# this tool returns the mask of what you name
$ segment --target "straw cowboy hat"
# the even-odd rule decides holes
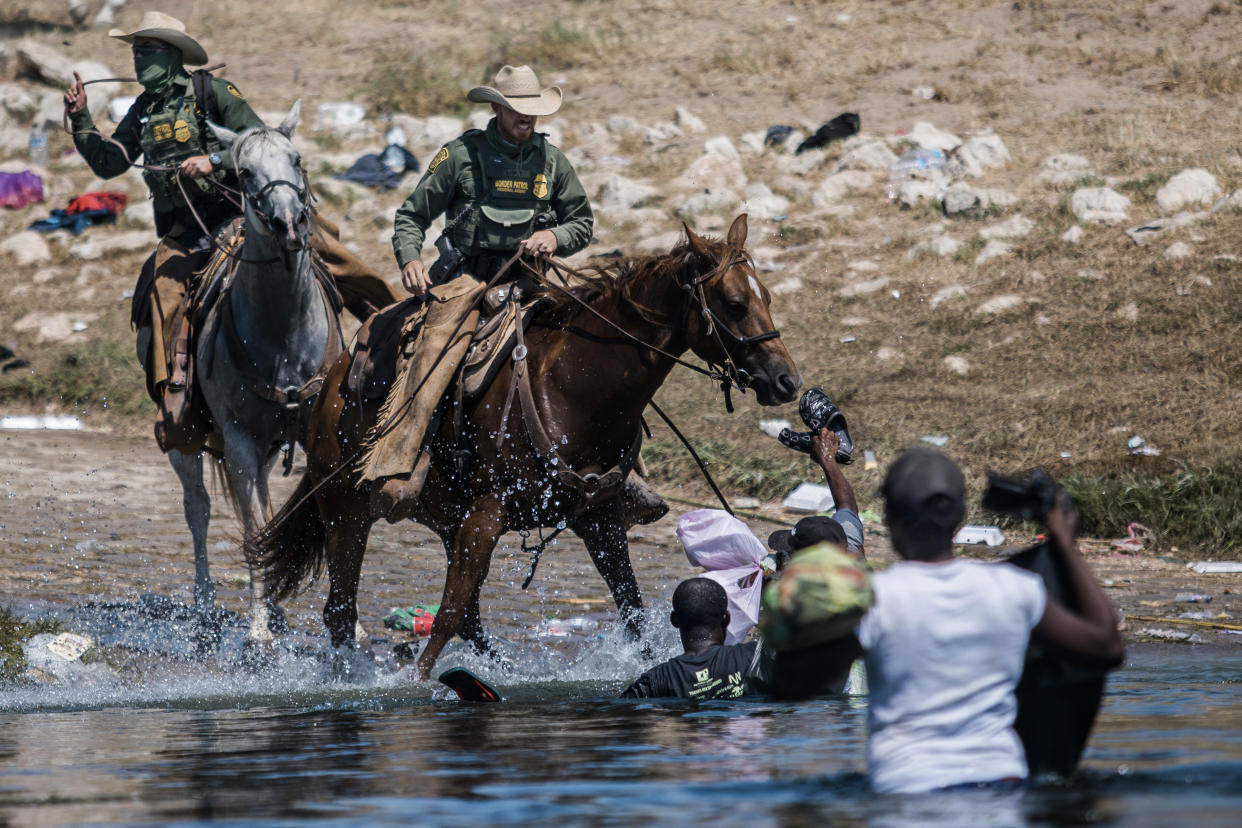
[[[481,86],[472,88],[467,95],[469,101],[477,103],[495,103],[524,115],[535,116],[551,115],[558,110],[562,101],[562,90],[555,86],[541,90],[537,76],[531,68],[525,65],[516,67],[504,65],[494,78],[495,87]]]
[[[186,34],[185,26],[180,20],[160,12],[151,11],[144,13],[138,30],[128,33],[118,29],[110,29],[109,36],[131,44],[139,37],[145,37],[162,41],[180,50],[184,65],[202,65],[208,62],[207,54],[201,45]]]

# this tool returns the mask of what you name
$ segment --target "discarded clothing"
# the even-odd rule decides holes
[[[407,631],[419,636],[425,636],[430,635],[432,625],[436,614],[439,610],[439,604],[417,604],[408,608],[394,608],[382,619],[386,628]]]
[[[34,221],[29,228],[41,232],[49,232],[63,228],[76,235],[94,224],[113,223],[124,210],[129,198],[124,193],[110,192],[93,192],[78,196],[70,200],[64,209],[53,209],[49,218]]]
[[[406,172],[419,170],[419,164],[415,156],[399,144],[390,144],[379,154],[366,154],[357,159],[346,172],[338,176],[338,179],[350,181],[372,187],[387,189],[396,189]]]
[[[846,112],[835,117],[820,127],[815,134],[802,141],[796,149],[794,154],[800,154],[805,151],[825,146],[832,141],[846,138],[858,133],[860,126],[859,114]]]
[[[33,203],[42,203],[44,199],[42,178],[37,174],[27,171],[14,173],[0,172],[0,206],[15,208],[21,208]]]
[[[790,136],[794,132],[794,127],[789,125],[774,125],[768,127],[764,139],[764,145],[770,147],[774,147],[782,145]]]

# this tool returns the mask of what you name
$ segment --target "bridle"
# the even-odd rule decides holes
[[[252,191],[247,182],[249,176],[244,176],[238,161],[243,146],[256,136],[279,130],[262,128],[248,132],[233,148],[234,174],[241,188],[238,192],[242,202],[243,213],[248,206],[257,218],[268,231],[274,233],[274,218],[270,210],[269,195],[279,187],[287,187],[293,190],[300,205],[308,212],[312,208],[313,198],[309,186],[308,177],[299,160],[293,165],[299,177],[298,183],[283,178],[271,179],[256,191]],[[297,235],[304,247],[310,232],[309,228]]]

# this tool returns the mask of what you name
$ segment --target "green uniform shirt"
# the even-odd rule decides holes
[[[396,213],[392,243],[399,268],[420,257],[426,232],[435,217],[445,213],[449,222],[456,222],[449,232],[457,248],[468,254],[490,251],[512,254],[518,243],[540,229],[551,229],[557,240],[557,255],[569,256],[585,248],[592,237],[593,215],[583,187],[564,154],[538,133],[520,146],[501,137],[494,117],[483,132],[471,130],[443,147],[429,165],[421,180]]]
[[[231,152],[217,141],[205,123],[206,117],[195,101],[191,79],[187,73],[173,81],[167,92],[159,98],[144,91],[130,108],[112,136],[126,151],[96,135],[88,133],[74,135],[75,145],[94,173],[105,179],[119,175],[129,168],[125,153],[136,162],[141,154],[144,163],[173,165],[189,157],[217,152],[221,156],[220,175],[232,170]],[[216,100],[216,109],[211,120],[233,131],[240,131],[263,124],[234,85],[224,80],[212,77],[211,82]],[[180,199],[175,180],[175,173],[149,173],[143,173],[152,187],[157,213],[176,208],[174,201]],[[71,114],[71,127],[76,132],[95,127],[89,111],[86,107]],[[186,190],[195,202],[218,200],[211,189],[191,185],[187,180]],[[198,117],[182,117],[193,111]],[[167,129],[162,128],[161,122],[166,122]],[[150,128],[154,123],[158,131]]]

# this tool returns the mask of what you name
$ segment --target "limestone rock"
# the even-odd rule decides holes
[[[1000,136],[989,130],[968,138],[964,146],[984,168],[1001,168],[1005,166],[1011,161],[1011,157],[1005,145]]]
[[[1097,222],[1113,224],[1123,222],[1127,219],[1127,211],[1131,203],[1129,198],[1109,188],[1103,187],[1079,188],[1071,196],[1070,205],[1072,212],[1081,220],[1087,222]]]
[[[681,231],[670,231],[664,233],[639,239],[635,246],[639,251],[661,253],[668,252],[681,241]]]
[[[764,183],[753,183],[746,188],[743,195],[742,211],[747,212],[752,219],[765,220],[775,220],[788,214],[790,203],[788,199],[773,193]]]
[[[1027,301],[1024,297],[1016,295],[1000,295],[988,300],[982,304],[976,309],[975,313],[979,315],[988,314],[999,314],[1022,306]]]
[[[22,85],[14,83],[0,84],[0,111],[9,119],[23,123],[34,115],[37,105],[36,98]]]
[[[871,138],[856,143],[857,136],[847,141],[845,152],[832,168],[835,173],[847,170],[863,170],[886,171],[898,158],[883,141]]]
[[[822,166],[827,157],[827,152],[822,149],[811,149],[799,155],[786,154],[779,157],[777,161],[778,166],[785,174],[793,176],[805,176]]]
[[[726,187],[719,187],[711,189],[706,189],[689,195],[678,202],[673,211],[678,215],[687,216],[695,216],[715,211],[730,210],[740,201],[740,197],[736,191]]]
[[[701,190],[721,188],[743,189],[747,182],[745,172],[739,159],[716,153],[705,153],[693,162],[683,174],[671,182],[672,187],[689,190]]]
[[[997,258],[1005,257],[1011,254],[1013,249],[1009,243],[998,239],[994,239],[988,241],[984,248],[975,258],[975,264],[980,265]]]
[[[945,190],[942,203],[945,213],[950,216],[965,214],[982,206],[979,196],[969,185],[959,182],[950,186]]]
[[[1071,244],[1076,244],[1082,239],[1084,232],[1082,226],[1077,224],[1072,226],[1063,233],[1060,238],[1064,241]]]
[[[1057,154],[1045,158],[1041,164],[1038,180],[1045,183],[1057,185],[1074,183],[1084,177],[1091,175],[1093,171],[1090,162],[1083,156],[1072,154]]]
[[[880,277],[875,279],[851,283],[837,290],[837,294],[842,297],[849,297],[869,294],[877,292],[888,286],[891,282],[890,277]]]
[[[915,124],[906,137],[914,143],[927,149],[939,149],[946,153],[950,152],[962,144],[961,138],[956,135],[939,129],[929,122],[921,121]]]
[[[615,114],[608,117],[605,123],[605,127],[607,132],[615,136],[623,136],[633,134],[643,134],[644,128],[638,120],[629,115]]]
[[[817,207],[823,207],[838,201],[848,193],[869,189],[874,183],[874,179],[870,173],[860,169],[849,169],[832,174],[826,178],[812,196],[812,202]]]
[[[979,231],[980,237],[988,240],[995,239],[1003,239],[1024,237],[1034,230],[1036,223],[1022,215],[1015,215],[1004,221],[987,227]]]
[[[683,137],[684,133],[681,128],[671,122],[664,122],[652,125],[645,130],[644,137],[645,143],[649,145],[657,145],[669,143]]]
[[[26,230],[15,234],[0,244],[0,252],[12,255],[19,266],[39,263],[51,260],[51,252],[46,240],[41,234],[30,230]]]
[[[900,182],[896,188],[896,199],[908,207],[913,207],[921,200],[926,199],[930,201],[935,199],[939,191],[939,185],[933,181],[911,179]]]
[[[82,260],[96,260],[108,254],[123,252],[134,252],[154,249],[156,243],[148,231],[139,230],[89,238],[70,247],[68,252]]]
[[[970,364],[965,358],[960,355],[949,355],[942,360],[942,364],[945,369],[952,373],[964,376],[970,372],[971,368]]]
[[[1155,195],[1156,205],[1165,213],[1171,213],[1187,206],[1212,203],[1220,197],[1222,190],[1214,177],[1208,170],[1201,168],[1190,168],[1182,171],[1173,176]]]
[[[437,151],[442,146],[462,134],[465,130],[464,122],[460,118],[438,115],[434,115],[424,118],[417,129],[406,129],[407,134],[412,146],[425,150]]]
[[[726,136],[721,135],[709,139],[704,143],[703,152],[707,155],[718,155],[733,161],[741,162],[741,157],[731,140]]]
[[[633,208],[658,194],[658,189],[648,182],[624,177],[615,173],[606,177],[599,189],[592,203],[604,209]]]
[[[68,87],[73,81],[73,62],[56,49],[33,39],[27,38],[19,41],[15,46],[19,72],[27,72],[34,75],[50,85],[62,88]]]
[[[1193,253],[1192,249],[1187,243],[1178,241],[1168,246],[1164,252],[1164,257],[1168,259],[1181,259],[1190,257]]]
[[[970,178],[977,178],[983,175],[983,166],[968,145],[963,144],[952,151],[946,162],[946,172],[954,179]]]
[[[934,309],[946,301],[957,298],[963,297],[967,295],[967,288],[959,283],[942,288],[933,295],[929,301],[929,307]]]
[[[675,109],[674,122],[684,133],[691,134],[701,133],[706,131],[706,126],[702,120],[683,107],[680,106]]]
[[[95,321],[98,317],[98,313],[90,312],[73,313],[67,312],[46,313],[32,312],[27,314],[13,324],[13,329],[19,332],[34,332],[38,342],[55,341],[63,341],[77,332],[84,330],[88,323]]]
[[[914,258],[925,252],[942,257],[954,255],[961,247],[961,242],[948,235],[939,235],[916,244],[907,251],[907,258]]]

